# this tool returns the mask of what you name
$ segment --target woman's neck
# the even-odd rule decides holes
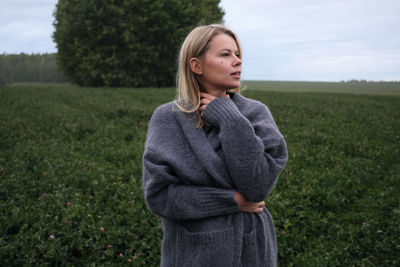
[[[227,93],[226,90],[216,89],[209,89],[205,90],[201,90],[216,97],[227,97]]]

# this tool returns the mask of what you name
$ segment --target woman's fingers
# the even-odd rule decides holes
[[[201,112],[203,112],[207,106],[208,105],[204,105],[204,104],[199,107],[201,108],[199,108]]]
[[[200,92],[200,98],[201,96],[200,103],[200,111],[203,112],[209,103],[215,99],[216,98],[215,96],[204,92]]]
[[[200,101],[200,103],[204,105],[208,105],[212,100],[211,100],[207,98],[202,98]]]
[[[258,205],[259,204],[251,206],[243,207],[242,211],[247,212],[254,213],[258,213],[262,212],[264,207],[261,207],[262,206]]]
[[[203,112],[207,106],[212,100],[211,100],[207,98],[201,98],[200,103],[200,110]]]
[[[204,92],[200,92],[200,97],[202,98],[206,98],[211,100],[211,101],[216,98],[215,96]]]
[[[254,209],[253,207],[254,212],[258,213],[262,212],[264,207],[265,207],[265,203],[263,202],[259,202],[257,203],[253,203],[254,205]]]
[[[265,202],[252,202],[247,200],[240,192],[236,191],[234,195],[234,198],[237,203],[238,203],[240,210],[244,211],[245,212],[255,213],[259,213],[263,211],[263,209],[265,206]]]

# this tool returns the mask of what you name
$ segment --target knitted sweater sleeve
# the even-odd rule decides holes
[[[285,142],[274,121],[271,114],[266,106],[256,101],[247,104],[246,116],[244,116],[232,100],[228,98],[217,98],[208,104],[202,115],[206,120],[220,128],[219,137],[224,155],[229,171],[237,190],[241,193],[249,200],[254,202],[263,201],[272,190],[276,182],[278,175],[283,168],[287,160],[287,151]]]
[[[143,161],[143,183],[145,199],[149,208],[153,213],[165,218],[176,220],[188,220],[199,219],[238,212],[239,208],[234,199],[234,190],[222,189],[212,187],[189,185],[181,184],[180,180],[173,172],[170,166],[160,156],[157,152],[151,149],[147,149],[144,154]]]
[[[163,144],[170,142],[174,142],[168,136],[169,131],[174,136],[176,129],[170,128],[172,123],[165,117],[168,112],[156,110],[150,122],[145,148],[142,161],[143,165],[143,170],[142,183],[146,202],[150,210],[155,214],[168,219],[177,220],[189,220],[206,218],[215,216],[231,214],[239,211],[239,207],[234,199],[234,190],[224,189],[205,186],[193,185],[184,184],[175,172],[169,163],[169,159],[163,152]]]

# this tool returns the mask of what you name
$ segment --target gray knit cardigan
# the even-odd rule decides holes
[[[271,216],[267,209],[260,213],[242,213],[234,199],[234,192],[239,191],[249,200],[255,202],[263,201],[271,192],[276,182],[278,175],[287,161],[287,151],[284,139],[277,127],[267,107],[263,104],[235,93],[228,98],[217,98],[208,105],[202,115],[210,125],[202,129],[196,129],[197,119],[194,115],[179,111],[173,102],[158,107],[150,120],[143,158],[143,187],[146,202],[151,212],[161,217],[163,230],[161,266],[276,266],[277,254],[275,230]]]

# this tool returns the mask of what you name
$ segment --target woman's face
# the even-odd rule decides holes
[[[209,44],[209,48],[200,60],[200,73],[199,80],[203,91],[210,92],[217,92],[240,87],[241,67],[242,62],[239,56],[239,51],[235,40],[230,36],[226,34],[218,34],[212,38]]]

